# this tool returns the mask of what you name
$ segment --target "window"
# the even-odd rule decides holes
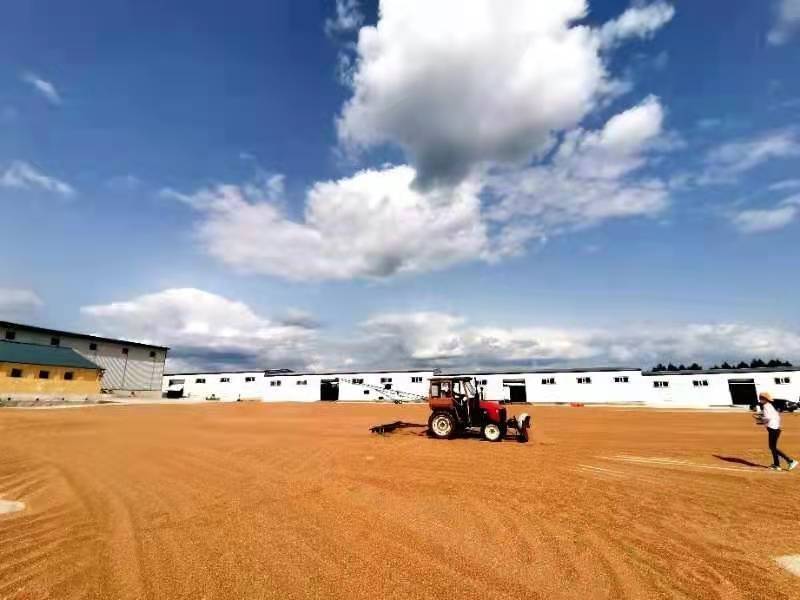
[[[432,385],[431,383],[430,393],[432,397],[439,397],[440,393],[440,387],[438,383],[433,383]]]
[[[195,381],[196,384],[202,384],[206,383],[206,379],[204,378],[196,378]]]
[[[280,381],[282,380],[274,380],[270,381],[270,386],[273,387],[280,387],[282,382]]]
[[[49,379],[49,375],[50,375],[49,371],[44,370],[40,370],[39,374],[39,378],[42,379]]]
[[[60,338],[58,337],[51,337],[50,345],[55,346],[60,346]]]
[[[779,377],[774,379],[775,383],[779,385],[784,384],[788,384],[792,381],[789,377],[781,378]]]
[[[17,368],[12,368],[10,373],[10,377],[15,378],[20,378],[23,376],[23,372],[21,369]]]
[[[653,383],[653,387],[656,388],[665,388],[669,387],[669,382],[667,381],[654,381]]]
[[[619,377],[614,377],[614,382],[617,383],[628,383],[629,381],[629,377],[627,376],[617,376]]]
[[[353,384],[364,384],[364,379],[362,378],[353,378],[352,381]],[[381,381],[383,381],[382,379]]]
[[[16,333],[15,331],[7,330],[5,333],[5,339],[8,340],[12,341],[16,339]]]
[[[72,372],[65,372],[64,375],[64,380],[68,381],[72,381],[74,378],[74,373]]]
[[[488,385],[488,381],[487,379],[477,380],[477,385],[484,386]]]
[[[223,383],[228,383],[230,382],[230,378],[228,377],[222,377],[221,379],[220,377],[220,382]]]
[[[693,386],[696,387],[708,387],[708,380],[693,380]]]
[[[169,379],[168,381],[168,385],[170,386],[175,385],[182,384],[186,383],[184,379]]]
[[[129,349],[127,347],[123,347],[125,348],[122,348],[122,354],[127,355],[129,354]]]
[[[541,381],[542,385],[555,385],[555,378],[543,378]]]
[[[577,379],[577,383],[580,384],[591,384],[591,377],[578,377]]]
[[[253,382],[255,381],[255,377],[251,376],[247,376],[246,378],[245,376],[245,382]]]
[[[296,385],[307,385],[307,380],[297,380],[296,383]]]
[[[150,351],[149,354],[150,358],[155,358],[156,356],[156,352],[154,351]]]
[[[95,343],[90,343],[89,348],[90,351],[97,351],[98,347],[99,346]]]
[[[371,390],[364,390],[363,393],[365,395],[369,395],[370,391]]]
[[[392,382],[392,378],[390,377],[383,377],[385,378],[381,378],[380,381],[382,383],[390,383]]]
[[[422,377],[420,376],[412,376],[411,378],[411,382],[414,383],[421,383],[422,381]]]

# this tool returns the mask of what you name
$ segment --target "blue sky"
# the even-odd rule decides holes
[[[106,1],[71,7],[35,0],[7,7],[0,28],[0,198],[6,223],[0,317],[171,344],[174,367],[407,365],[584,364],[736,360],[767,354],[800,360],[800,329],[797,233],[800,229],[800,73],[800,3],[796,0],[673,3],[566,0],[562,2],[463,3],[386,0],[381,5],[357,1],[185,3]]]

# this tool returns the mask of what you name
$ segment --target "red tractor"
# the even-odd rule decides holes
[[[428,401],[432,412],[428,421],[429,432],[432,437],[443,439],[450,439],[471,430],[478,430],[486,440],[494,442],[502,440],[510,429],[516,430],[519,442],[527,442],[531,416],[525,414],[507,419],[506,409],[499,402],[482,400],[470,376],[437,376],[430,379],[430,387]]]

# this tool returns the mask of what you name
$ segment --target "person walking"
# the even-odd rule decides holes
[[[759,423],[765,425],[768,435],[768,443],[773,459],[772,470],[779,471],[781,470],[779,458],[783,458],[787,463],[787,470],[793,470],[798,466],[798,462],[785,454],[777,447],[778,442],[781,432],[781,415],[773,404],[771,395],[767,392],[761,392],[758,398],[761,409]]]

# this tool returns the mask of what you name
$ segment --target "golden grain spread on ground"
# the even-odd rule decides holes
[[[765,434],[746,413],[703,413],[535,406],[531,443],[494,444],[476,439],[432,440],[410,427],[383,437],[367,433],[370,425],[396,420],[425,423],[428,408],[408,405],[242,404],[181,406],[102,406],[68,410],[27,411],[6,409],[0,412],[0,498],[25,502],[26,510],[0,516],[0,599],[77,598],[277,598],[575,598],[744,598],[799,599],[800,580],[775,562],[775,557],[800,553],[800,473],[773,473],[757,465],[769,465]],[[782,445],[788,453],[800,454],[800,416],[787,415]]]

